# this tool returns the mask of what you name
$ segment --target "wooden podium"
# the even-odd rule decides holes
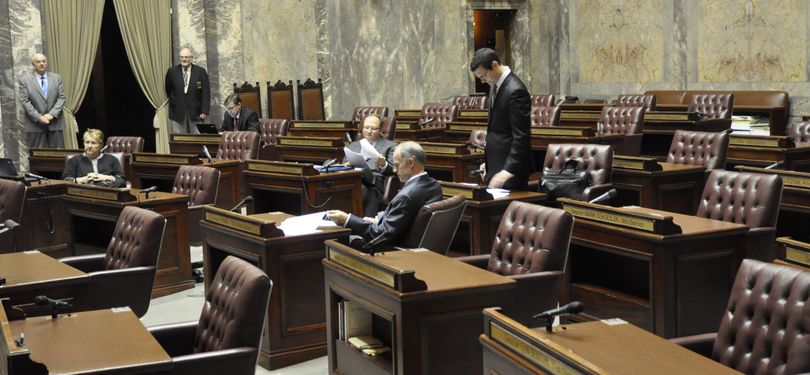
[[[502,314],[499,308],[486,308],[484,312],[484,333],[480,337],[484,355],[483,374],[586,374],[591,375],[614,374],[740,374],[734,370],[711,360],[678,345],[656,336],[625,322],[611,321],[599,321],[576,324],[561,325],[548,332],[543,328],[530,329]]]
[[[482,308],[490,306],[501,306],[507,309],[513,308],[515,281],[424,249],[383,252],[370,256],[333,241],[327,241],[327,258],[323,261],[325,277],[327,320],[327,337],[330,373],[363,374],[471,374],[480,372],[482,364],[477,338],[482,331]],[[341,320],[338,306],[341,301],[351,301],[372,314],[372,335],[392,350],[377,356],[367,356],[339,337]]]
[[[619,317],[665,338],[710,332],[716,329],[724,312],[733,281],[744,251],[744,243],[748,228],[743,225],[639,207],[617,208],[560,198],[564,209],[575,217],[575,222],[561,303],[580,300],[589,308],[577,317],[589,320]]]
[[[697,165],[681,164],[658,162],[655,158],[633,157],[618,155],[614,155],[613,163],[612,184],[619,191],[619,195],[613,202],[619,205],[639,205],[643,207],[691,215],[695,213],[705,184],[706,175],[705,167]]]
[[[207,289],[221,262],[229,255],[234,255],[259,267],[271,278],[273,285],[268,311],[268,319],[260,348],[259,363],[263,368],[276,369],[326,355],[324,288],[324,282],[321,262],[324,257],[324,240],[336,240],[346,244],[351,230],[340,227],[329,228],[317,233],[293,236],[286,236],[276,226],[291,215],[276,213],[257,214],[245,216],[216,208],[205,208],[205,218],[201,223],[201,230],[204,242],[205,275]]]

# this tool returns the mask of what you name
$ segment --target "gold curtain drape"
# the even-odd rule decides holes
[[[171,7],[170,0],[155,0],[151,1],[135,0],[114,0],[118,20],[130,65],[141,88],[149,101],[156,110],[153,126],[156,130],[156,148],[158,153],[169,153],[168,134],[169,121],[168,112],[167,97],[164,86],[164,81],[166,70],[172,64],[171,55]]]
[[[63,115],[65,120],[64,141],[66,148],[78,148],[76,135],[78,128],[74,114],[84,99],[95,59],[103,16],[104,0],[82,0],[82,6],[76,6],[74,2],[59,0],[44,0],[45,35],[47,42],[47,55],[50,69],[62,76],[66,99],[63,109]]]

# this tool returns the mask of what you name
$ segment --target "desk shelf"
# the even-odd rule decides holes
[[[366,355],[346,341],[339,339],[339,329],[331,330],[331,335],[328,339],[333,343],[335,350],[335,366],[332,371],[342,373],[387,374],[394,374],[394,366],[392,339],[394,336],[393,327],[394,313],[380,311],[373,308],[370,301],[355,298],[350,301],[360,304],[364,309],[372,311],[372,331],[371,336],[375,337],[392,350],[375,357]],[[329,289],[332,303],[329,308],[329,313],[334,322],[340,322],[339,312],[337,306],[342,300],[349,300],[333,289]]]

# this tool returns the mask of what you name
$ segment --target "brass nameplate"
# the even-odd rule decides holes
[[[485,130],[488,128],[485,126],[465,125],[451,124],[450,124],[449,126],[449,130],[466,131]]]
[[[612,164],[614,168],[632,169],[637,170],[645,170],[643,161],[627,160],[614,159]]]
[[[285,174],[302,175],[303,173],[303,167],[284,166],[282,165],[268,164],[248,163],[248,170],[262,171],[267,172],[280,173]]]
[[[428,153],[446,154],[455,155],[456,153],[457,147],[453,146],[442,146],[428,145],[422,144],[422,147],[425,152]]]
[[[393,289],[395,288],[395,279],[393,273],[372,266],[366,263],[345,255],[333,249],[329,249],[329,258],[339,264],[354,271],[367,276],[388,286]]]
[[[492,321],[490,324],[490,335],[492,339],[498,342],[532,362],[553,374],[576,375],[580,373],[543,350],[508,331]]]
[[[160,156],[158,155],[153,156],[149,155],[136,155],[134,159],[135,162],[155,163],[185,165],[189,163],[189,158],[181,157]]]
[[[465,197],[466,199],[471,200],[473,199],[473,191],[468,189],[464,189],[444,186],[442,186],[442,191],[444,196],[450,196],[461,195]]]
[[[531,135],[538,135],[557,136],[561,135],[572,136],[585,136],[586,129],[578,128],[549,127],[540,127],[536,126],[531,128]]]
[[[785,186],[789,186],[803,188],[810,188],[810,178],[804,177],[793,176],[785,175],[781,175],[783,182]]]
[[[231,228],[240,230],[249,233],[257,235],[261,235],[261,228],[260,224],[237,220],[233,218],[208,211],[205,214],[205,220],[222,225]]]
[[[574,112],[570,112],[562,111],[560,115],[560,120],[583,120],[596,121],[600,119],[601,113],[590,113]]]
[[[593,220],[632,228],[650,232],[654,232],[654,220],[641,218],[618,214],[611,212],[575,206],[569,205],[564,205],[564,210],[570,213],[574,216]]]
[[[341,129],[345,129],[345,123],[340,122],[334,123],[336,122],[295,122],[293,124],[293,128],[316,128]]]
[[[786,259],[793,262],[801,264],[806,266],[810,266],[810,253],[807,252],[800,249],[789,247],[785,247],[786,255]]]
[[[397,130],[415,130],[417,127],[416,123],[412,122],[406,122],[402,121],[404,122],[397,122],[396,127]]]
[[[279,140],[280,144],[285,145],[311,146],[318,147],[332,147],[332,140],[322,140],[302,139],[298,139],[280,138]]]
[[[776,148],[780,147],[778,138],[773,138],[763,137],[759,138],[751,137],[744,137],[746,138],[732,136],[729,141],[731,145],[748,146],[771,147]]]
[[[220,139],[220,135],[202,136],[173,136],[171,140],[174,141],[186,141],[196,143],[219,143]]]
[[[79,150],[48,151],[44,150],[31,150],[31,157],[58,157],[62,158],[69,155],[74,155],[78,152],[83,152]]]
[[[71,195],[105,200],[110,201],[118,201],[118,197],[117,192],[113,191],[104,191],[100,190],[88,189],[73,187],[68,187],[68,194]]]
[[[665,113],[653,113],[649,112],[645,114],[645,120],[674,121],[689,121],[690,119],[688,113],[679,113],[675,114]]]
[[[459,117],[463,117],[468,118],[466,117],[484,118],[488,117],[488,110],[461,110],[459,113]]]
[[[399,111],[396,111],[396,116],[399,117],[421,117],[421,110],[419,111],[406,111],[408,110],[401,111],[397,110]]]

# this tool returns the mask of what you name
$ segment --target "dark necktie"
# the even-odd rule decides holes
[[[48,95],[48,89],[44,74],[41,77],[40,75],[41,85],[42,91],[45,97],[49,96]]]
[[[234,118],[234,123],[233,127],[234,131],[239,131],[239,129],[238,118]]]
[[[493,84],[491,87],[490,96],[490,108],[493,108],[495,103],[495,98],[497,94],[497,88],[498,90],[497,84]]]

